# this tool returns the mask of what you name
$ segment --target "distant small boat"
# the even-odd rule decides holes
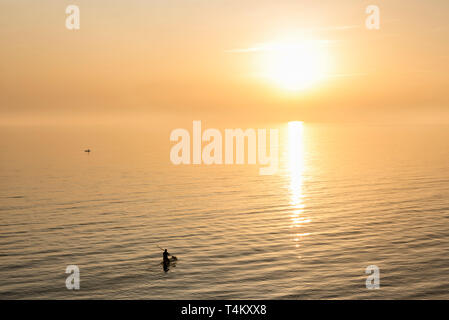
[[[89,153],[92,151],[90,149],[86,149],[85,151],[84,149],[84,152]]]

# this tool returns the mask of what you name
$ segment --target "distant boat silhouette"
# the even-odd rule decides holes
[[[84,152],[89,153],[92,151],[90,149],[86,149],[85,151],[84,149]]]

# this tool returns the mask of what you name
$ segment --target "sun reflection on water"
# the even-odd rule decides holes
[[[291,221],[292,221],[291,228],[294,228],[294,238],[295,246],[299,247],[300,238],[309,235],[309,233],[301,232],[299,229],[304,227],[304,225],[310,222],[310,218],[304,216],[303,171],[304,173],[304,148],[303,123],[298,121],[288,122],[288,167],[290,182],[290,204],[292,208]]]

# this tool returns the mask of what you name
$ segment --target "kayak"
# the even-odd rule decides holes
[[[166,264],[170,265],[169,264],[178,260],[176,256],[173,256],[171,257],[166,261],[163,260],[161,263],[162,264]]]
[[[173,256],[167,260],[163,260],[161,263],[165,272],[168,272],[170,269],[170,267],[175,267],[176,265],[177,258],[174,256]]]

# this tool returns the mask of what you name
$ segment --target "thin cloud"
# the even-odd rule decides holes
[[[253,47],[245,48],[237,48],[225,50],[225,52],[230,53],[244,53],[263,52],[267,52],[283,50],[290,48],[292,49],[299,48],[305,46],[299,41],[298,43],[292,42],[294,43],[285,43],[287,44],[279,43],[272,43],[260,44]],[[314,40],[313,43],[326,46],[327,45],[338,42],[338,40]]]
[[[233,49],[225,50],[225,52],[232,53],[246,53],[255,52],[268,51],[266,47],[251,47],[253,48],[249,48]]]
[[[327,77],[333,78],[350,77],[357,77],[370,75],[367,73],[338,73],[336,74],[327,74]]]
[[[313,30],[333,30],[342,31],[346,30],[357,29],[361,27],[360,25],[346,25],[344,26],[335,26],[327,27],[312,29]]]

